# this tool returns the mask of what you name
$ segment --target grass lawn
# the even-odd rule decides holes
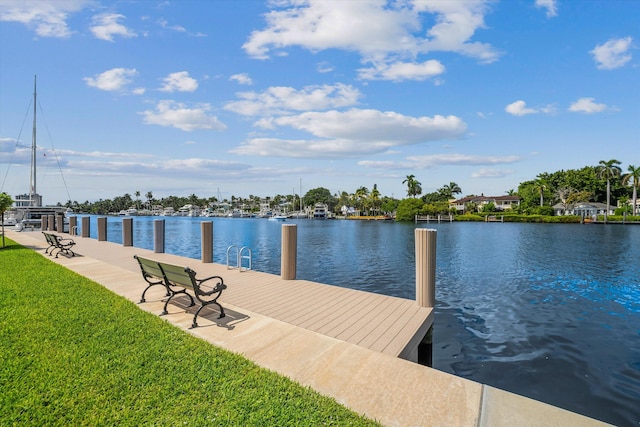
[[[264,426],[378,425],[312,390],[258,366],[244,358],[196,338],[154,315],[141,310],[133,303],[107,290],[98,284],[48,260],[39,254],[6,238],[6,247],[0,250],[0,425],[123,426],[207,426],[211,425]]]

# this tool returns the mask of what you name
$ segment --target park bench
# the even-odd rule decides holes
[[[54,258],[58,258],[58,256],[61,252],[67,255],[75,256],[75,254],[71,248],[75,245],[75,241],[69,238],[63,238],[57,235],[42,231],[49,246],[46,248],[45,253],[52,255],[57,248],[57,252]]]
[[[173,297],[180,294],[186,294],[190,299],[190,307],[195,305],[194,297],[201,304],[194,316],[191,328],[197,328],[197,318],[201,310],[208,305],[214,304],[219,307],[220,313],[219,318],[225,317],[225,313],[223,308],[217,301],[223,290],[227,287],[220,276],[213,276],[202,279],[196,278],[196,272],[188,267],[181,266],[165,263],[134,255],[141,269],[142,275],[148,285],[143,292],[140,302],[145,302],[145,295],[148,289],[156,285],[164,285],[168,297],[165,302],[161,315],[167,315],[167,306]],[[193,292],[193,297],[188,291]]]

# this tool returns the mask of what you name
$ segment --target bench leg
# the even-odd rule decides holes
[[[171,294],[169,297],[166,301],[162,313],[161,311],[161,315],[165,315],[168,314],[167,308],[169,303],[174,296],[178,294],[183,294],[187,295],[190,299],[191,303],[188,307],[191,307],[195,305],[195,302],[192,296],[188,293],[187,293],[185,289],[181,289],[183,290],[175,291],[171,290]]]
[[[195,328],[198,327],[197,322],[197,318],[201,310],[206,306],[211,305],[209,304],[214,304],[218,306],[220,313],[218,319],[224,318],[225,317],[225,313],[223,308],[218,302],[214,300],[206,304],[202,304],[200,307],[196,312],[194,316],[191,328]]]

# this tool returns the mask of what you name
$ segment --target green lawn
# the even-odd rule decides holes
[[[211,425],[264,426],[379,425],[350,411],[333,400],[256,365],[242,357],[216,347],[183,331],[154,315],[141,310],[133,303],[112,293],[96,283],[52,262],[35,252],[6,239],[6,247],[0,250],[0,425],[123,426],[207,426]]]

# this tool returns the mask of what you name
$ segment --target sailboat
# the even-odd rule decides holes
[[[17,195],[15,198],[15,206],[16,212],[15,217],[17,222],[16,227],[19,231],[27,229],[32,229],[41,228],[42,222],[42,218],[52,215],[62,215],[63,217],[66,212],[66,208],[53,206],[42,206],[42,196],[37,193],[37,158],[36,154],[37,150],[37,121],[36,117],[37,111],[37,79],[34,75],[33,112],[32,142],[31,147],[30,186],[30,190],[28,194]]]

